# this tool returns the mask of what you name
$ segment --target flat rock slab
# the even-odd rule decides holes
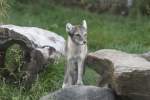
[[[62,89],[59,90],[54,92],[55,93],[51,93],[46,96],[43,97],[39,100],[114,100],[114,95],[111,89],[105,88],[101,88],[93,86],[74,86],[70,87]]]
[[[107,83],[111,84],[112,88],[113,87],[117,94],[128,98],[124,99],[127,100],[150,100],[150,62],[142,57],[136,54],[131,54],[116,50],[108,49],[105,49],[101,50],[91,53],[88,55],[86,63],[92,67],[95,71],[99,72],[100,76],[101,74],[103,78],[103,82],[101,83],[100,81],[99,85],[104,84],[104,82]],[[96,62],[101,62],[99,63],[94,63]],[[112,74],[107,74],[110,73]],[[109,78],[109,82],[108,80]],[[96,65],[97,64],[99,65]]]

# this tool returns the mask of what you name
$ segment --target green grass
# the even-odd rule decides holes
[[[26,26],[34,26],[39,27],[53,31],[65,37],[66,39],[67,35],[65,31],[65,25],[68,21],[74,24],[80,24],[83,19],[86,19],[88,24],[88,37],[89,51],[94,51],[100,49],[107,48],[111,48],[120,49],[124,51],[130,52],[134,52],[138,53],[148,51],[150,50],[149,44],[150,38],[149,31],[150,33],[150,22],[149,17],[145,17],[141,16],[137,17],[128,17],[118,16],[107,14],[97,15],[99,14],[90,13],[86,11],[82,11],[81,9],[77,9],[75,8],[71,9],[53,5],[53,6],[44,5],[40,5],[36,4],[34,6],[30,4],[26,5],[20,4],[21,5],[17,5],[17,7],[10,10],[9,17],[7,21],[7,23]]]
[[[51,5],[51,6],[45,3],[38,4],[20,4],[16,3],[16,5],[13,5],[8,14],[8,19],[5,20],[5,23],[18,25],[25,26],[31,26],[40,27],[48,30],[53,31],[61,35],[66,38],[67,36],[66,32],[65,31],[65,25],[68,21],[74,24],[79,24],[84,19],[86,19],[88,24],[88,42],[89,52],[94,51],[101,49],[108,48],[121,50],[132,53],[140,53],[145,52],[150,50],[150,21],[148,17],[143,16],[133,17],[128,16],[130,17],[117,16],[108,14],[97,15],[99,14],[92,13],[76,8],[68,9],[70,8],[65,8],[61,6]],[[22,87],[17,87],[10,84],[6,84],[5,81],[1,82],[0,83],[0,100],[38,100],[39,96],[45,95],[49,92],[57,89],[60,88],[63,81],[64,66],[64,62],[62,59],[58,64],[50,65],[49,65],[47,70],[40,74],[39,77],[30,90],[23,90]],[[85,84],[95,84],[95,82],[97,75],[92,71],[88,69],[85,75]]]

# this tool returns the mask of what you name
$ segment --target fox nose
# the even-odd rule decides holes
[[[82,42],[85,44],[86,42],[87,41]]]

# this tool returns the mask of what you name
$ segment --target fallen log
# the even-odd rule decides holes
[[[25,68],[25,75],[21,77],[26,80],[25,84],[26,83],[30,84],[35,78],[35,77],[40,70],[44,68],[42,67],[47,64],[50,61],[52,61],[57,57],[65,54],[64,53],[65,42],[64,38],[53,32],[39,28],[35,27],[24,27],[12,25],[0,25],[0,66],[1,68],[5,68],[4,64],[5,60],[4,61],[6,50],[13,44],[19,44],[23,49],[25,54],[24,55],[24,61],[25,63],[23,68]]]
[[[146,53],[138,55],[144,58],[149,61],[150,61],[150,52],[148,52]]]

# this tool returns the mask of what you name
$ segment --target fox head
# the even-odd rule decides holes
[[[85,20],[83,20],[81,25],[73,25],[69,23],[66,24],[66,31],[69,35],[74,43],[78,44],[79,45],[83,45],[87,43],[87,25]]]

